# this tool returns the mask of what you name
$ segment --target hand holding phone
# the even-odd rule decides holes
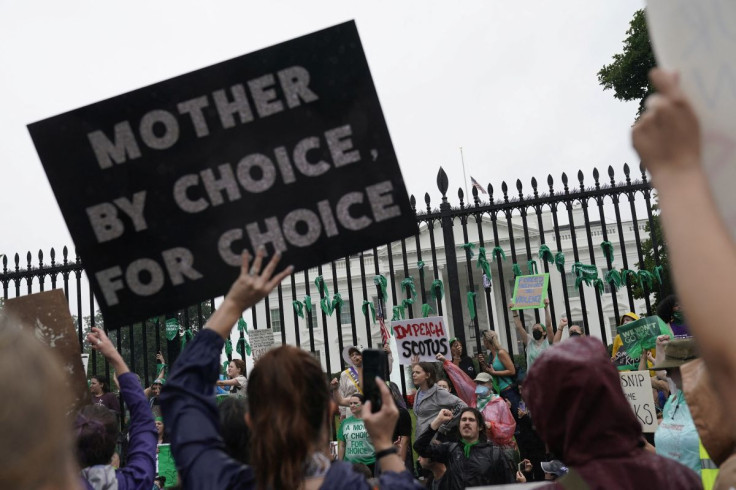
[[[375,413],[379,411],[382,405],[382,397],[375,378],[378,377],[385,381],[385,375],[387,364],[387,359],[386,352],[381,349],[365,349],[363,352],[363,392],[367,401],[371,401],[371,412]]]

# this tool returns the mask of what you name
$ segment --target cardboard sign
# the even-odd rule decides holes
[[[251,330],[248,332],[250,344],[252,349],[252,356],[254,361],[257,361],[258,359],[275,345],[273,334],[273,330],[269,328],[270,329]]]
[[[618,327],[618,332],[623,343],[622,348],[628,355],[632,359],[639,359],[643,350],[655,348],[656,344],[656,338],[660,335],[670,335],[672,338],[672,333],[668,325],[663,322],[658,316],[650,316]]]
[[[733,191],[733,183],[736,179],[736,78],[734,59],[736,49],[736,2],[720,0],[700,0],[696,2],[661,0],[647,0],[647,23],[658,66],[679,71],[681,87],[691,102],[700,122],[702,138],[702,162],[720,212],[732,235],[736,239],[736,202]]]
[[[424,318],[395,321],[390,324],[397,344],[399,365],[411,365],[413,357],[418,356],[420,362],[426,361],[435,362],[437,353],[447,357],[450,351],[449,346],[449,340],[446,323],[443,317],[436,316]]]
[[[544,301],[547,297],[547,293],[549,280],[549,273],[540,274],[521,276],[517,276],[514,289],[512,302],[515,304],[512,310],[531,309],[544,308]]]
[[[72,394],[72,405],[68,411],[75,412],[92,402],[90,396],[77,333],[63,290],[54,290],[8,299],[5,304],[5,310],[7,314],[16,317],[24,327],[33,330],[36,337],[51,348],[58,357],[65,372],[69,392]]]
[[[225,294],[240,270],[241,252],[265,246],[268,253],[282,252],[281,268],[292,264],[298,271],[415,234],[418,229],[354,22],[348,22],[29,125],[29,130],[94,291],[107,327],[117,327]]]
[[[655,432],[658,424],[649,371],[629,371],[627,372],[619,372],[621,385],[625,395],[642,427],[643,432]]]

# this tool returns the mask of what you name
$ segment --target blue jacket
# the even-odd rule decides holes
[[[233,459],[226,454],[223,441],[219,434],[219,425],[218,413],[212,388],[218,378],[220,354],[225,340],[212,330],[204,329],[195,336],[176,362],[160,397],[165,426],[171,435],[171,450],[181,478],[182,489],[256,489],[255,474],[252,468]],[[350,463],[334,462],[325,477],[321,488],[325,490],[350,488],[367,490],[371,488],[362,475],[353,472]],[[401,489],[422,489],[421,485],[406,470],[400,473],[390,472],[382,474],[380,480],[382,488]]]

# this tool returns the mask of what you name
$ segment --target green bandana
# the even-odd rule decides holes
[[[613,263],[614,259],[613,250],[613,246],[611,242],[607,241],[603,241],[600,245],[605,257],[606,257],[609,263]]]
[[[427,317],[431,315],[430,314],[434,313],[434,311],[430,305],[426,303],[422,305],[422,313],[421,313],[423,317]]]
[[[466,250],[469,259],[473,258],[474,256],[473,249],[476,245],[473,243],[466,243],[460,246]]]
[[[367,316],[368,314],[368,309],[369,307],[372,315],[373,323],[377,322],[376,321],[376,316],[374,304],[370,301],[366,300],[362,302],[362,310],[363,314]]]
[[[486,251],[484,247],[479,247],[479,255],[477,260],[476,267],[482,269],[485,275],[490,279],[492,276],[490,266],[486,256]]]
[[[431,295],[434,300],[438,302],[442,300],[444,293],[444,287],[442,281],[439,279],[437,279],[432,282],[431,287]]]
[[[544,261],[554,264],[555,260],[554,256],[551,251],[549,247],[546,245],[542,245],[539,250],[539,258]]]
[[[375,275],[374,278],[374,283],[380,288],[381,296],[385,304],[387,300],[387,278],[382,275]]]
[[[498,260],[499,256],[505,261],[506,260],[506,256],[503,250],[500,246],[495,246],[492,250],[491,254]]]
[[[465,442],[462,438],[460,442],[463,444],[463,450],[466,458],[470,458],[470,452],[471,448],[479,443],[479,440],[475,440],[474,442],[469,442],[471,443]]]
[[[476,293],[470,290],[467,294],[467,303],[470,314],[470,319],[473,320],[475,319],[477,314],[476,310],[475,299]]]
[[[416,297],[417,294],[416,291],[413,278],[411,277],[406,277],[405,279],[401,281],[400,286],[406,290],[407,294],[407,296],[410,291],[412,297]]]

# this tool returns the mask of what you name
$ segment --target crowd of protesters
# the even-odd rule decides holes
[[[227,379],[221,379],[220,355],[241,313],[267,296],[292,270],[288,267],[277,274],[278,253],[265,265],[265,250],[243,255],[241,273],[208,323],[183,350],[167,379],[163,368],[145,391],[103,330],[92,327],[85,340],[110,363],[120,395],[113,393],[108,378],[96,374],[88,381],[92,403],[67,417],[71,401],[59,360],[11,318],[0,318],[0,390],[6,398],[0,423],[0,488],[40,489],[263,488],[338,488],[457,489],[473,486],[549,480],[549,488],[634,489],[734,488],[736,481],[736,394],[736,339],[722,305],[728,302],[727,291],[712,284],[726,284],[736,270],[735,244],[719,219],[702,170],[698,122],[674,75],[655,69],[651,78],[658,91],[634,130],[634,142],[657,187],[679,298],[666,298],[657,309],[669,332],[657,337],[655,347],[631,358],[618,335],[609,353],[599,340],[586,336],[582,328],[561,318],[555,333],[546,303],[544,309],[545,323],[535,323],[527,332],[513,303],[508,306],[526,354],[526,378],[491,330],[482,333],[484,351],[471,359],[460,339],[450,339],[450,358],[439,355],[436,362],[413,362],[410,373],[415,390],[410,406],[397,387],[376,379],[382,404],[377,411],[363,393],[363,353],[357,345],[346,348],[347,369],[331,382],[313,356],[293,346],[280,346],[262,356],[246,379],[244,360],[232,360],[227,367]],[[647,372],[659,418],[658,430],[648,439],[622,390],[618,370],[627,367]],[[678,213],[698,221],[721,254],[711,253],[678,222]],[[157,456],[167,446],[179,472],[173,479],[157,473]],[[20,366],[31,370],[43,389],[21,382]],[[698,256],[707,263],[708,279],[694,268],[689,256]],[[215,387],[228,388],[229,398],[217,409]],[[640,319],[634,311],[622,316],[622,326]],[[330,441],[336,431],[339,448],[333,456]],[[417,421],[412,431],[410,408]],[[339,419],[337,406],[346,407]]]

